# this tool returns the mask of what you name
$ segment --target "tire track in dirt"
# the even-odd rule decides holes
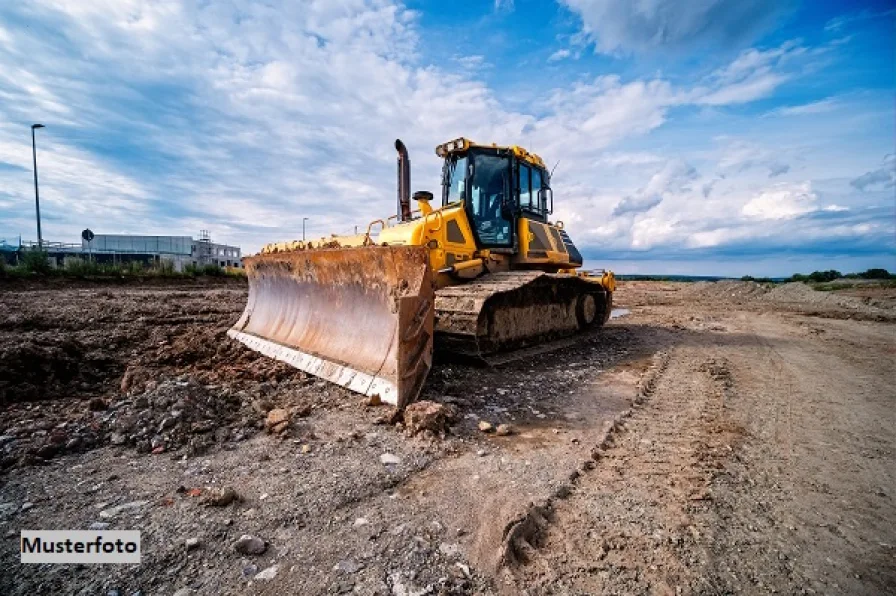
[[[508,593],[536,594],[669,593],[713,590],[702,578],[707,559],[705,528],[694,515],[711,506],[711,482],[722,460],[729,456],[742,431],[724,422],[723,410],[726,397],[734,385],[725,359],[688,347],[678,347],[647,372],[642,382],[643,405],[634,409],[593,453],[597,464],[578,479],[573,490],[533,509],[525,542],[517,540],[505,571],[505,586],[514,586]]]

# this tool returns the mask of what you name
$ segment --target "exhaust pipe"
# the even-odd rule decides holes
[[[400,221],[409,221],[411,217],[410,190],[410,162],[407,150],[404,144],[400,139],[396,139],[395,143],[395,147],[398,153],[398,187],[398,216]]]

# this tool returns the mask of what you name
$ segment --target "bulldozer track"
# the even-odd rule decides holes
[[[497,365],[518,359],[521,355],[496,355],[501,352],[524,349],[544,353],[570,345],[569,341],[556,341],[588,328],[602,325],[608,318],[611,302],[602,286],[576,277],[532,271],[515,271],[489,274],[472,283],[436,290],[435,307],[435,329],[437,349],[442,356],[471,358]],[[591,313],[582,307],[582,299],[589,296],[593,297]]]

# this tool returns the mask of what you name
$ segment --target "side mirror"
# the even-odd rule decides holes
[[[543,188],[539,190],[538,195],[539,205],[545,212],[549,214],[553,212],[553,196],[551,188]]]

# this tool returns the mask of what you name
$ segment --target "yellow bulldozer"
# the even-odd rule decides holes
[[[434,353],[483,360],[499,352],[540,345],[604,323],[610,317],[615,281],[612,271],[581,272],[583,259],[561,223],[548,221],[554,207],[549,173],[540,157],[518,146],[479,145],[463,137],[437,146],[436,153],[443,161],[440,209],[433,206],[433,193],[420,190],[413,195],[420,209],[411,211],[410,162],[405,145],[398,139],[398,203],[396,216],[371,222],[364,233],[266,245],[259,254],[244,259],[250,287],[246,310],[228,334],[250,348],[319,377],[401,408],[417,398],[431,367]]]

